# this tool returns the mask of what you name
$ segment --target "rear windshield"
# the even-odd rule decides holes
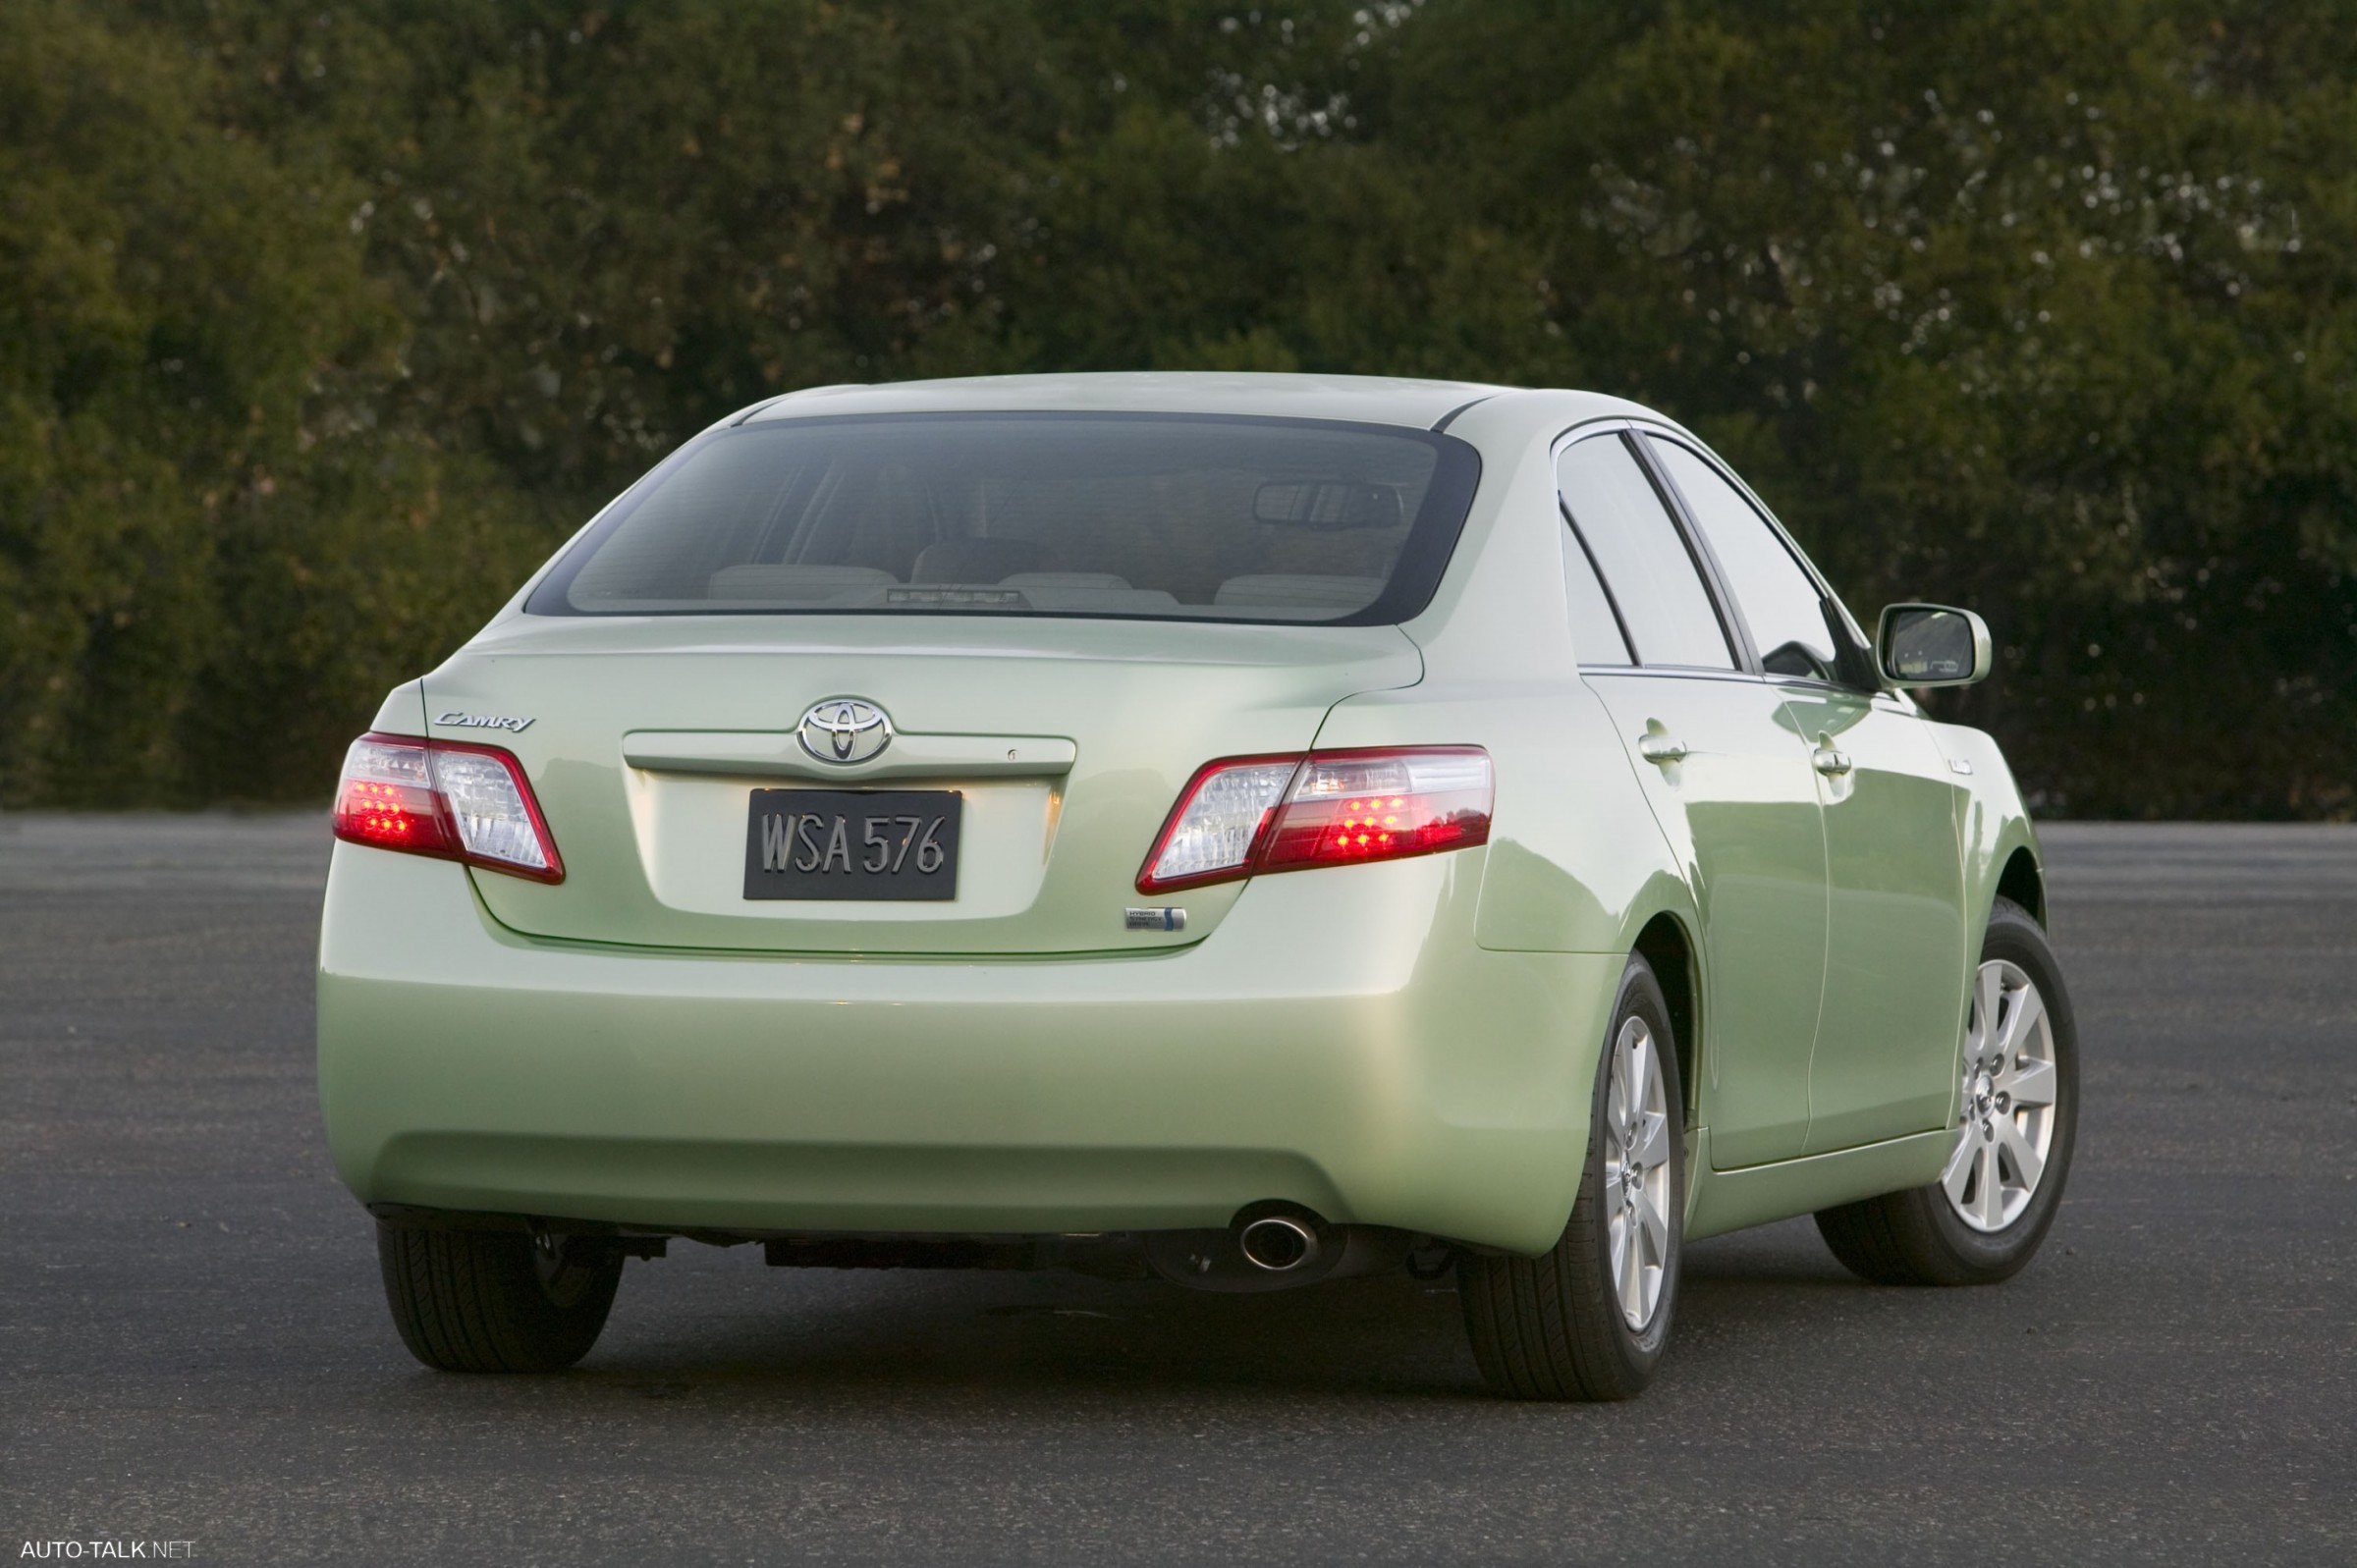
[[[1138,414],[1029,414],[853,416],[758,422],[709,433],[668,460],[573,547],[526,603],[532,614],[785,614],[1029,615],[1346,623],[1394,622],[1421,611],[1439,581],[1470,502],[1479,462],[1465,442],[1427,431],[1326,421]]]

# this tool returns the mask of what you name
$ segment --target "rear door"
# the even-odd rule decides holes
[[[1810,1153],[1836,1150],[1944,1126],[1955,1092],[1953,1072],[1963,1017],[1968,963],[1952,776],[1919,717],[1897,699],[1845,683],[1825,608],[1829,595],[1778,530],[1712,461],[1681,442],[1653,433],[1645,439],[1709,548],[1793,728],[1808,743],[1824,812],[1830,891],[1829,944],[1824,1005],[1810,1067]]]
[[[1592,636],[1583,641],[1583,673],[1614,718],[1632,755],[1658,820],[1683,864],[1700,907],[1706,990],[1702,1010],[1703,1079],[1696,1091],[1715,1165],[1733,1168],[1800,1155],[1809,1125],[1808,1069],[1817,1028],[1827,948],[1826,863],[1821,812],[1807,750],[1776,690],[1743,667],[1738,641],[1723,622],[1694,553],[1624,429],[1610,429],[1578,440],[1560,455],[1557,475],[1574,538],[1565,544],[1575,601],[1601,591],[1621,633],[1617,646]],[[1596,588],[1579,579],[1582,567],[1595,568]]]

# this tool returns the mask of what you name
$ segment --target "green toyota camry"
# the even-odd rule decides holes
[[[447,664],[395,689],[344,764],[320,946],[319,1085],[337,1169],[373,1217],[388,1305],[411,1351],[450,1371],[550,1371],[591,1349],[629,1258],[659,1258],[672,1240],[759,1245],[773,1266],[1057,1268],[1239,1293],[1385,1271],[1455,1274],[1475,1360],[1497,1391],[1527,1398],[1625,1398],[1649,1381],[1671,1333],[1684,1241],[1808,1213],[1847,1267],[1884,1283],[1989,1283],[2022,1268],[2053,1221],[2072,1152],[2077,1081],[2073,1017],[2047,935],[2039,843],[2002,757],[1987,734],[1928,719],[1913,694],[1988,675],[1992,641],[1970,611],[1910,603],[1883,609],[1871,639],[1737,475],[1688,431],[1637,405],[1588,393],[1343,377],[1135,373],[815,388],[745,408],[685,443],[594,517]]]

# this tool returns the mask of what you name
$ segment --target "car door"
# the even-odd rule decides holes
[[[1830,888],[1828,959],[1823,1005],[1810,1071],[1808,1153],[1831,1151],[1944,1126],[1950,1108],[1968,971],[1960,853],[1949,766],[1909,702],[1878,691],[1850,622],[1827,590],[1782,534],[1716,463],[1684,443],[1655,431],[1644,438],[1716,564],[1768,679],[1777,688],[1793,728],[1810,745],[1823,809]]]
[[[1698,905],[1704,986],[1698,1105],[1714,1166],[1728,1168],[1795,1157],[1804,1151],[1809,1119],[1808,1065],[1816,1033],[1827,946],[1825,847],[1809,749],[1790,729],[1780,694],[1747,669],[1690,544],[1624,426],[1584,435],[1559,454],[1558,480],[1570,532],[1563,543],[1575,613],[1583,597],[1610,610],[1618,638],[1581,638],[1583,676],[1605,705],[1632,753],[1656,817],[1686,871]]]

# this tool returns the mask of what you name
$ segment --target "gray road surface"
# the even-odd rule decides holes
[[[330,1174],[313,1103],[310,969],[326,838],[318,818],[0,817],[0,1558],[34,1541],[183,1540],[209,1562],[2346,1562],[2357,1559],[2357,1321],[2350,1299],[2357,1179],[2357,829],[2058,828],[2049,833],[2058,943],[2075,978],[2086,1058],[2079,1168],[2044,1257],[2016,1282],[1976,1292],[1872,1289],[1844,1275],[1802,1221],[1696,1246],[1671,1361],[1643,1401],[1602,1409],[1514,1406],[1482,1394],[1449,1289],[1385,1278],[1242,1299],[1058,1276],[803,1273],[690,1245],[630,1271],[605,1339],[578,1372],[545,1379],[437,1377],[410,1362],[383,1314],[367,1221]]]

